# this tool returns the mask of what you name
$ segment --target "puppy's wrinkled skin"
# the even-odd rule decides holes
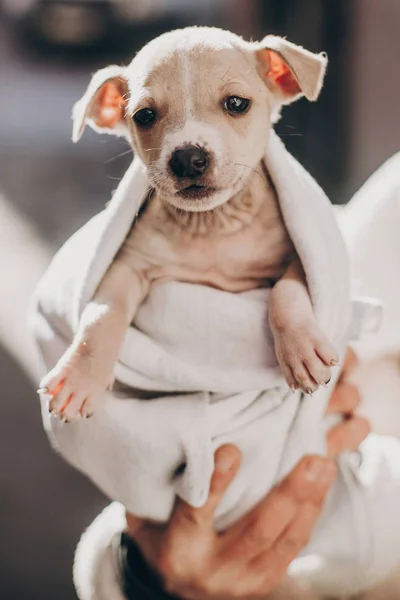
[[[280,38],[268,36],[260,43],[248,43],[231,33],[209,28],[189,28],[163,35],[143,48],[128,67],[109,66],[95,75],[84,96],[75,106],[73,140],[78,141],[87,122],[97,130],[126,136],[147,169],[152,189],[139,218],[100,285],[95,297],[84,311],[79,328],[71,347],[41,384],[51,395],[50,409],[67,420],[92,413],[106,388],[112,383],[114,366],[126,331],[140,305],[155,284],[169,280],[199,283],[232,292],[239,292],[259,287],[270,287],[269,316],[278,360],[289,385],[310,393],[330,380],[330,366],[337,364],[337,355],[315,321],[303,271],[283,222],[274,188],[262,163],[268,132],[283,105],[303,95],[314,101],[319,94],[326,65],[325,57],[313,54]]]

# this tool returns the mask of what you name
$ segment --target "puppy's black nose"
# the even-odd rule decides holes
[[[200,146],[187,145],[175,149],[169,162],[169,165],[173,173],[179,178],[183,178],[185,177],[193,179],[203,174],[207,169],[209,165],[209,155],[207,151]]]

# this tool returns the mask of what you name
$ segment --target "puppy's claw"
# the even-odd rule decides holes
[[[41,387],[36,390],[37,394],[42,395],[42,394],[47,395],[49,395],[49,391],[47,387]]]

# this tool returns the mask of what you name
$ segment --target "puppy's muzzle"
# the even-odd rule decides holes
[[[204,174],[208,168],[210,163],[209,154],[205,149],[200,146],[188,145],[177,147],[174,151],[169,162],[169,166],[172,172],[176,177],[194,179]]]

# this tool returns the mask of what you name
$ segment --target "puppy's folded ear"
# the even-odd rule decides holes
[[[287,104],[304,95],[309,101],[315,101],[318,97],[322,86],[327,64],[327,58],[325,54],[315,54],[282,38],[275,36],[267,36],[260,42],[256,44],[256,55],[260,65],[262,75],[267,85],[276,96],[278,101],[282,104]]]
[[[125,75],[125,68],[117,66],[110,66],[97,72],[93,77],[83,97],[74,105],[72,114],[73,122],[73,132],[72,139],[75,143],[82,137],[86,124],[89,124],[92,128],[101,133],[112,133],[116,135],[124,135],[126,132],[125,112],[128,101],[128,87]]]

